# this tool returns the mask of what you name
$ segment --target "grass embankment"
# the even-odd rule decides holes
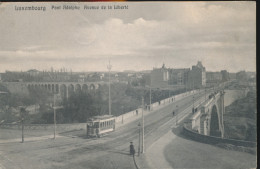
[[[243,98],[237,100],[230,105],[225,108],[224,121],[225,134],[225,138],[242,140],[256,142],[257,137],[256,122],[256,91],[251,91],[249,92],[248,92],[247,96]],[[240,151],[244,151],[252,153],[255,153],[255,148],[247,148],[247,149],[240,147],[236,147],[229,145],[220,145],[221,147],[225,147],[229,149],[235,149]]]

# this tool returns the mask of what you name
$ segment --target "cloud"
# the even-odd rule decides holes
[[[177,2],[151,3],[129,3],[129,9],[126,11],[114,11],[98,12],[90,11],[68,12],[68,11],[37,13],[33,16],[28,13],[11,14],[16,15],[8,19],[6,17],[12,6],[4,12],[0,12],[0,17],[5,16],[3,20],[0,20],[0,36],[2,39],[0,46],[1,71],[10,68],[10,62],[17,63],[17,69],[21,68],[18,63],[23,64],[23,68],[30,69],[30,65],[39,65],[46,68],[51,66],[55,67],[66,65],[74,69],[80,70],[84,70],[92,68],[98,70],[106,70],[106,63],[109,57],[113,60],[114,68],[118,70],[131,69],[152,69],[153,66],[161,66],[164,59],[170,67],[189,67],[197,62],[198,59],[203,61],[206,67],[213,70],[226,69],[234,70],[245,69],[255,70],[256,28],[255,7],[255,3],[249,2]],[[29,61],[31,64],[25,64]],[[249,58],[244,61],[245,57]]]

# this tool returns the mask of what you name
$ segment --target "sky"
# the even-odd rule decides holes
[[[108,62],[110,59],[113,71],[133,70],[138,71],[161,67],[163,63],[170,68],[190,68],[200,60],[205,67],[207,71],[214,71],[227,70],[232,73],[243,70],[250,71],[256,71],[256,3],[252,1],[215,2],[210,2],[99,2],[69,3],[63,2],[35,3],[0,3],[0,72],[11,71],[26,71],[30,69],[45,70],[65,68],[76,72],[83,71],[107,71]],[[129,9],[84,10],[84,5],[92,6],[127,5]],[[46,11],[16,11],[14,7],[29,6],[46,6]],[[75,5],[80,6],[80,10],[51,10],[52,5],[58,6],[69,5]]]

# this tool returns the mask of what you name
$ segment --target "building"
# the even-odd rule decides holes
[[[186,85],[188,81],[188,76],[190,69],[188,68],[185,68],[181,69],[169,69],[169,85]]]
[[[236,79],[240,81],[243,81],[244,82],[248,80],[248,79],[247,75],[245,71],[239,71],[241,72],[237,72],[236,75]]]
[[[165,66],[165,64],[163,64],[161,68],[153,68],[152,72],[151,73],[151,86],[154,87],[166,87],[168,86],[169,74],[168,70]]]
[[[221,72],[206,72],[206,83],[209,84],[213,84],[220,83],[222,80],[222,76]]]
[[[235,80],[236,78],[236,73],[229,73],[229,76],[230,80]]]
[[[225,82],[230,80],[229,74],[230,73],[226,71],[228,70],[221,70],[222,80],[222,82]]]
[[[38,76],[40,72],[41,71],[39,71],[35,69],[31,69],[26,72],[31,76]]]
[[[187,87],[192,89],[194,88],[198,88],[202,87],[206,85],[206,70],[205,68],[199,60],[197,64],[197,65],[192,66],[192,70],[190,72],[189,70],[188,78],[188,82]]]

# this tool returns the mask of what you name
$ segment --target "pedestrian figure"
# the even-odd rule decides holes
[[[172,111],[174,117],[175,113],[173,110],[173,113]]]
[[[134,155],[133,156],[135,155],[135,151],[134,147],[133,142],[130,142],[130,155]]]

